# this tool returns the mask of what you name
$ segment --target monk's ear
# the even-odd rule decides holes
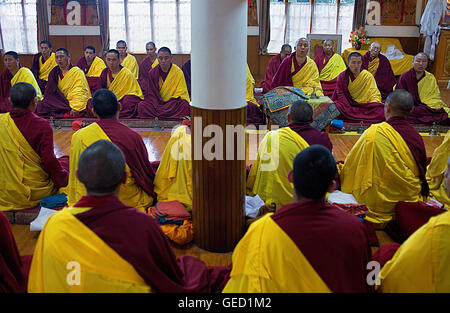
[[[332,192],[336,190],[337,185],[336,180],[333,179],[331,183],[330,184],[330,185],[327,190],[327,192],[331,193]]]
[[[294,181],[293,170],[291,170],[293,169],[289,170],[288,175],[288,181],[291,183],[295,182]]]

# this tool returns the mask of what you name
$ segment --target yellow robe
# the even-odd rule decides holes
[[[256,159],[253,164],[247,180],[247,193],[252,196],[256,194],[268,205],[275,203],[277,208],[292,203],[293,195],[293,184],[288,181],[288,171],[292,168],[294,159],[297,154],[310,146],[300,135],[288,127],[284,127],[266,134],[259,147]]]
[[[450,109],[448,105],[443,101],[440,95],[440,91],[438,86],[434,75],[426,71],[425,72],[425,76],[418,83],[418,89],[419,95],[421,102],[427,105],[431,108],[435,109],[439,109],[443,108],[447,112],[450,118]]]
[[[135,78],[136,79],[138,79],[139,75],[139,67],[137,63],[136,58],[132,55],[128,53],[127,52],[127,56],[125,57],[121,63],[121,65],[127,68],[131,71]]]
[[[246,102],[251,102],[259,106],[258,102],[257,101],[254,96],[254,87],[255,81],[247,64],[246,84]]]
[[[309,96],[313,93],[313,87],[315,87],[315,91],[317,96],[324,96],[319,77],[319,72],[317,66],[313,60],[307,56],[307,62],[292,78],[293,83],[294,87],[300,87],[305,94]],[[291,73],[295,71],[294,60],[293,58],[291,68]]]
[[[42,62],[42,57],[43,56],[39,57],[39,79],[41,79],[47,81],[48,81],[48,78],[49,74],[54,67],[58,66],[56,62],[55,55],[55,53],[52,53],[50,57],[43,63]]]
[[[346,193],[351,193],[359,203],[365,204],[369,209],[366,219],[374,223],[387,223],[392,219],[396,202],[401,201],[415,202],[424,200],[420,194],[421,186],[418,167],[410,150],[405,142],[398,132],[387,123],[383,122],[369,127],[360,137],[347,156],[340,172],[341,190]]]
[[[232,264],[233,265],[229,280],[223,291],[225,293],[312,293],[316,292],[325,293],[331,292],[328,287],[290,237],[275,223],[271,217],[272,214],[266,214],[265,216],[251,224],[250,228],[233,251]]]
[[[78,160],[84,150],[93,143],[99,140],[107,140],[111,141],[107,135],[97,123],[92,123],[92,124],[79,130],[73,134],[71,142],[70,159],[69,181],[67,188],[68,205],[72,206],[81,199],[81,197],[86,195],[86,189],[76,176],[76,170],[78,167]],[[126,204],[128,206],[136,208],[142,211],[151,206],[153,198],[137,185],[131,174],[130,168],[126,164],[126,170],[128,174],[125,184],[120,185],[119,200]]]
[[[33,293],[129,293],[133,292],[144,293],[151,292],[150,288],[136,271],[133,266],[124,259],[99,237],[73,215],[87,211],[90,208],[76,208],[68,207],[50,216],[39,236],[34,253],[28,280],[28,292]],[[76,274],[79,269],[79,275]]]
[[[158,201],[172,201],[177,200],[187,207],[189,211],[192,209],[192,172],[191,149],[191,135],[187,133],[187,126],[180,126],[173,131],[162,156],[160,164],[156,173],[154,181],[154,190],[157,195]]]
[[[126,95],[134,95],[138,97],[143,100],[144,99],[142,91],[137,81],[134,77],[130,70],[124,67],[115,75],[112,84],[109,80],[109,75],[107,81],[107,85],[108,89],[112,91],[116,96],[119,101]]]
[[[0,114],[0,183],[0,211],[19,210],[32,208],[39,204],[42,198],[56,194],[57,190],[52,181],[48,173],[43,170],[41,166],[41,158],[33,149],[17,127],[9,113]]]
[[[353,82],[350,78],[348,88],[350,94],[355,101],[359,103],[364,103],[377,102],[381,103],[381,94],[376,84],[376,82],[373,76],[370,72],[366,70],[362,70]]]
[[[156,58],[152,64],[152,68],[153,68],[159,64],[158,58]]]
[[[341,56],[335,53],[330,59],[320,73],[319,78],[319,80],[324,81],[330,81],[338,77],[342,72],[346,70],[346,66],[344,61]]]
[[[376,58],[369,62],[368,66],[368,70],[374,77],[378,69],[379,65],[379,57],[376,57]]]
[[[172,64],[171,68],[168,75],[164,81],[160,77],[159,82],[160,94],[164,102],[168,101],[172,98],[176,98],[180,97],[190,103],[190,99],[185,79],[184,74],[180,68],[176,64]]]
[[[377,290],[384,293],[450,293],[450,269],[449,265],[450,255],[450,212],[446,212],[432,218],[405,241],[396,252],[392,259],[385,264],[380,273],[381,284]]]
[[[431,162],[430,163],[427,168],[426,177],[430,190],[430,196],[442,203],[450,211],[450,198],[447,193],[445,187],[445,183],[444,172],[446,171],[447,167],[448,158],[450,157],[450,130],[449,130],[443,141],[441,145],[434,150]]]
[[[43,96],[39,86],[33,74],[29,69],[25,67],[21,67],[11,80],[11,86],[19,82],[25,82],[30,84],[35,88],[37,96],[38,101],[41,101],[43,98]]]
[[[86,77],[100,77],[101,74],[103,70],[104,68],[105,70],[106,66],[104,62],[101,58],[97,57],[95,57],[87,73],[86,72]]]
[[[58,87],[68,101],[71,109],[78,111],[82,111],[86,108],[87,102],[91,97],[90,89],[85,75],[83,71],[79,67],[74,66],[68,71],[62,79],[58,78]]]

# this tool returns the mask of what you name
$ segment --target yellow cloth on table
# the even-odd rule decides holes
[[[400,292],[403,293],[450,293],[450,269],[449,265],[450,255],[450,212],[446,212],[432,218],[405,241],[396,252],[392,259],[385,264],[381,270],[380,274],[381,284],[378,289],[379,292],[390,293]]]
[[[78,67],[74,66],[64,75],[63,79],[58,78],[58,87],[68,101],[71,109],[78,111],[82,111],[86,108],[87,102],[91,97],[91,92],[85,75],[83,71]]]
[[[320,73],[319,78],[319,80],[324,81],[330,81],[338,77],[342,72],[346,70],[346,66],[341,56],[335,53],[329,60],[325,66]]]
[[[360,103],[381,102],[381,95],[379,90],[376,84],[376,82],[372,74],[371,74],[366,70],[362,70],[359,74],[354,81],[349,80],[348,88],[349,92],[352,97],[356,102]]]
[[[57,66],[56,60],[55,57],[55,53],[51,53],[50,57],[43,63],[42,62],[42,56],[39,57],[39,79],[43,79],[42,80],[48,81],[48,78],[49,74],[53,68]]]
[[[254,96],[254,87],[255,81],[247,64],[246,84],[246,102],[251,102],[259,106],[258,102],[257,101]]]
[[[387,123],[383,122],[369,127],[361,136],[347,156],[340,172],[341,188],[342,192],[353,194],[358,203],[365,204],[369,209],[366,219],[374,223],[385,223],[390,221],[394,215],[396,202],[401,201],[415,202],[424,200],[421,195],[421,182],[419,176],[419,170],[415,160],[405,141],[395,129]]]
[[[112,83],[109,80],[109,75],[107,78],[107,85],[108,89],[112,91],[116,96],[119,101],[126,95],[134,95],[142,99],[144,99],[142,91],[137,81],[134,77],[130,70],[125,67],[123,67],[115,77]]]
[[[127,56],[125,57],[121,63],[121,65],[127,68],[131,71],[135,78],[136,79],[138,79],[139,73],[139,67],[137,63],[136,58],[132,55],[128,53],[127,52]]]
[[[444,173],[447,169],[447,163],[450,156],[450,130],[449,130],[443,141],[441,145],[434,150],[431,162],[430,163],[427,168],[426,177],[430,190],[430,196],[442,203],[450,211],[450,199],[446,191],[445,186],[445,182]]]
[[[313,87],[315,87],[315,91],[317,96],[324,96],[323,91],[320,82],[318,69],[316,63],[312,59],[307,56],[307,60],[305,65],[292,77],[294,87],[300,87],[307,96],[311,95],[313,91]],[[294,60],[293,58],[291,68],[291,73],[295,71]]]
[[[19,82],[25,82],[30,84],[35,88],[37,96],[38,101],[41,101],[43,98],[43,96],[39,86],[31,70],[25,67],[21,67],[11,80],[11,86]]]
[[[314,292],[327,293],[331,292],[328,287],[290,237],[275,223],[271,217],[272,213],[268,213],[263,217],[251,224],[250,228],[238,244],[235,249],[232,256],[232,263],[233,265],[229,280],[223,291],[225,293],[310,293]]]
[[[168,101],[172,98],[176,98],[180,97],[190,103],[190,99],[185,79],[184,74],[180,68],[176,64],[172,64],[169,72],[164,82],[160,76],[159,82],[160,94],[164,102]]]
[[[426,71],[425,72],[425,76],[418,83],[418,89],[419,95],[421,102],[427,105],[431,108],[435,109],[439,109],[443,108],[447,112],[450,118],[450,109],[448,105],[443,101],[440,95],[440,91],[434,75]]]
[[[78,167],[78,160],[84,150],[93,143],[99,140],[106,140],[111,141],[101,127],[97,123],[93,123],[88,126],[79,130],[73,134],[71,142],[69,180],[67,188],[68,205],[72,206],[81,199],[81,197],[86,195],[86,189],[76,176],[76,171]],[[128,173],[126,182],[120,186],[119,200],[128,206],[136,208],[144,213],[146,208],[150,207],[153,202],[153,198],[137,185],[132,175],[128,164],[126,164],[126,170]]]
[[[172,201],[177,200],[186,207],[188,211],[192,211],[192,172],[191,149],[191,135],[187,133],[187,126],[178,126],[173,132],[162,155],[160,164],[156,173],[154,181],[154,190],[157,195],[158,201]]]
[[[0,114],[0,156],[1,160],[0,165],[0,211],[5,211],[27,209],[34,207],[39,204],[42,198],[56,194],[57,190],[54,185],[48,173],[43,170],[41,166],[41,158],[33,149],[17,127],[9,113]]]
[[[90,210],[87,208],[74,208],[68,207],[50,216],[39,236],[34,253],[29,275],[28,286],[28,292],[33,293],[129,293],[133,292],[146,293],[152,291],[131,264],[124,259],[91,230],[73,215]],[[79,270],[78,278],[76,271]]]
[[[101,58],[97,57],[95,57],[86,75],[86,77],[100,77],[100,76],[102,72],[106,67],[105,63],[104,62]]]
[[[288,179],[288,172],[293,168],[293,161],[297,154],[310,146],[300,135],[288,127],[284,127],[267,133],[259,145],[256,159],[253,164],[247,180],[247,193],[252,196],[256,194],[268,205],[275,203],[278,209],[284,205],[292,203],[293,195],[293,185]]]

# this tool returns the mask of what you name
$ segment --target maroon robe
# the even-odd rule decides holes
[[[42,93],[44,94],[46,89],[47,81],[44,80],[39,78],[39,69],[40,71],[39,59],[42,55],[43,54],[39,52],[33,57],[31,70],[34,75],[37,82],[40,88]],[[45,63],[46,59],[45,61],[44,59],[42,63]]]
[[[420,80],[425,76],[425,72],[419,80],[417,80],[415,69],[413,68],[401,75],[397,83],[396,89],[403,89],[409,91],[413,95],[414,101],[414,106],[413,111],[409,114],[408,119],[411,123],[416,124],[430,124],[434,122],[437,124],[448,125],[450,122],[447,114],[444,109],[438,109],[440,110],[433,109],[421,102],[419,94],[417,85]]]
[[[0,113],[4,113],[8,112],[12,109],[12,105],[9,100],[9,93],[11,86],[11,80],[13,76],[10,71],[6,68],[1,72],[0,77]]]
[[[224,286],[231,267],[222,267],[208,268],[203,261],[191,256],[183,256],[177,259],[168,240],[162,231],[157,221],[149,215],[127,206],[118,200],[116,196],[98,197],[83,196],[74,206],[79,207],[93,207],[89,211],[74,215],[85,225],[98,236],[124,259],[132,265],[137,272],[151,288],[152,292],[173,293],[201,293],[220,292]]]
[[[333,145],[326,132],[321,132],[312,126],[308,123],[292,123],[287,126],[300,135],[309,145],[313,145],[317,144],[326,147],[332,153]]]
[[[358,123],[362,121],[368,123],[375,123],[383,121],[385,119],[384,114],[384,104],[376,102],[368,103],[357,103],[352,97],[348,89],[349,79],[355,80],[355,77],[348,67],[347,69],[338,76],[336,88],[333,94],[332,99],[341,114],[339,118],[347,122],[354,122]]]
[[[337,76],[335,79],[328,81],[320,81],[324,95],[331,98],[336,88],[337,80]],[[335,53],[333,51],[333,54],[329,57],[328,57],[322,52],[318,54],[317,54],[314,60],[318,68],[319,74],[326,65],[331,58]]]
[[[401,245],[397,243],[391,243],[385,245],[381,247],[373,254],[372,259],[373,261],[377,261],[380,265],[382,267],[390,260],[391,260],[395,253]]]
[[[88,64],[85,57],[84,56],[80,58],[76,65],[78,67],[83,71],[85,75],[88,73],[91,65],[88,65]],[[93,95],[96,90],[99,79],[99,77],[91,77],[86,76],[87,81],[91,91],[91,95]]]
[[[377,86],[381,94],[382,100],[386,99],[389,94],[393,91],[393,87],[395,86],[396,82],[395,76],[392,70],[391,64],[387,58],[383,55],[379,53],[378,59],[379,57],[379,65],[377,70],[374,76],[375,80],[376,80]],[[369,63],[372,59],[368,51],[362,58],[362,65],[361,70],[364,69],[368,70]]]
[[[270,59],[268,64],[264,79],[259,87],[263,88],[263,92],[265,93],[271,90],[271,86],[273,78],[279,67],[282,61],[281,59],[281,55],[277,54]]]
[[[182,71],[183,71],[187,87],[190,98],[191,96],[191,60],[189,60],[185,62],[182,67]]]
[[[307,63],[307,58],[300,66],[298,63],[296,57],[296,52],[293,53],[286,57],[281,63],[279,67],[272,80],[271,89],[275,88],[279,86],[293,86],[293,82],[292,77]],[[294,72],[291,73],[291,69],[292,61],[294,62]]]
[[[371,251],[367,229],[361,220],[321,200],[285,205],[275,212],[271,217],[292,240],[331,291],[341,293],[361,293],[372,292],[373,288],[366,283],[367,272],[366,267],[371,258]]]
[[[164,102],[160,94],[159,87],[159,79],[160,77],[165,80],[170,70],[166,73],[163,72],[159,64],[148,73],[148,94],[144,96],[144,101],[141,101],[138,106],[138,118],[154,118],[156,117],[167,120],[180,120],[186,116],[190,116],[190,106],[188,102],[180,97],[170,99],[166,102]]]
[[[148,94],[148,88],[149,90],[148,83],[148,74],[152,68],[152,63],[153,65],[154,59],[152,62],[149,56],[147,56],[141,63],[139,67],[139,71],[138,82],[140,86],[143,93],[144,97]]]
[[[251,124],[257,126],[264,124],[264,114],[261,109],[261,107],[254,103],[249,101],[247,101],[247,118],[246,122],[247,124]]]

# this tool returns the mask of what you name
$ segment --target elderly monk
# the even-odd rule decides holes
[[[86,127],[79,130],[72,136],[70,156],[70,172],[68,188],[68,204],[73,205],[83,197],[86,193],[84,186],[76,176],[76,170],[81,153],[90,145],[94,142],[102,139],[111,141],[117,145],[125,155],[126,161],[126,170],[130,173],[121,188],[119,199],[126,204],[143,211],[152,205],[155,195],[153,191],[153,179],[155,174],[149,162],[147,150],[141,136],[136,132],[118,121],[119,114],[121,105],[112,91],[105,89],[101,89],[95,92],[92,103],[94,115],[100,119]]]
[[[296,51],[284,59],[278,69],[273,78],[271,86],[272,89],[279,86],[289,86],[300,87],[305,94],[309,96],[314,92],[319,96],[323,96],[323,93],[319,78],[319,72],[314,61],[307,56],[309,45],[306,38],[300,38],[297,42],[296,47]]]
[[[314,58],[314,62],[316,63],[319,73],[319,77],[323,92],[324,92],[325,96],[332,97],[333,93],[336,88],[337,79],[340,74],[345,71],[346,67],[345,63],[341,56],[337,54],[333,51],[334,45],[334,41],[330,39],[323,40],[323,51]]]
[[[395,205],[400,201],[416,202],[426,199],[429,193],[429,189],[426,179],[426,152],[423,140],[419,133],[408,123],[407,118],[414,105],[413,96],[405,90],[396,90],[390,94],[386,100],[385,107],[386,122],[372,125],[366,130],[355,144],[347,156],[340,174],[342,192],[353,194],[358,202],[366,205],[369,209],[366,219],[382,227],[393,218]]]
[[[428,58],[426,54],[421,52],[416,55],[413,60],[413,68],[401,75],[396,85],[396,89],[404,89],[409,91],[414,97],[414,110],[409,116],[409,121],[414,124],[430,124],[434,122],[437,124],[448,125],[450,124],[449,118],[450,110],[447,104],[443,103],[436,80],[433,74],[429,73],[426,69],[428,64]]]
[[[362,56],[357,52],[352,52],[348,58],[348,68],[338,76],[335,92],[333,94],[332,99],[340,113],[341,119],[347,122],[365,122],[372,123],[379,122],[384,120],[384,106],[381,102],[381,96],[376,84],[374,77],[367,70],[361,69],[362,63]]]
[[[177,259],[168,240],[154,218],[120,201],[123,185],[128,180],[127,155],[116,145],[106,140],[100,140],[87,147],[79,157],[77,165],[77,175],[86,189],[86,194],[74,204],[52,215],[48,220],[38,239],[31,266],[27,291],[34,293],[74,292],[79,293],[128,293],[132,292],[143,293],[153,292],[168,293],[199,293],[220,292],[224,283],[222,274],[227,269],[218,267],[210,268],[201,260],[191,256],[182,256]],[[68,276],[68,264],[74,263],[78,266],[82,273],[78,284],[75,278]]]
[[[91,98],[91,94],[88,83],[83,71],[79,68],[71,64],[69,53],[65,48],[60,48],[56,50],[55,56],[58,66],[53,69],[50,73],[43,100],[39,104],[36,111],[37,114],[43,116],[63,117],[72,118],[84,116],[87,112],[86,108],[88,100]]]
[[[100,58],[96,56],[96,51],[95,47],[91,46],[87,46],[84,51],[84,56],[80,58],[78,62],[77,61],[77,66],[84,72],[92,94],[96,91],[97,86],[100,76],[102,72],[106,67],[104,61]]]
[[[257,158],[253,164],[247,180],[247,193],[252,196],[256,194],[268,205],[275,203],[277,208],[291,203],[293,194],[293,185],[288,179],[287,175],[292,166],[292,162],[297,154],[304,149],[311,145],[317,144],[322,145],[331,151],[332,149],[332,144],[326,133],[322,133],[309,125],[313,119],[313,109],[307,102],[301,101],[297,101],[291,105],[288,111],[288,120],[289,126],[268,132],[258,148]]]
[[[139,67],[135,57],[127,52],[127,45],[125,41],[123,40],[119,40],[116,45],[116,48],[120,55],[120,59],[121,65],[127,68],[132,72],[136,79],[140,78],[139,77]]]
[[[148,74],[150,70],[159,64],[158,61],[156,51],[157,51],[155,43],[150,41],[146,43],[146,50],[147,54],[146,58],[142,61],[139,67],[139,75],[138,82],[144,95],[148,93],[148,88],[147,84],[148,80]]]
[[[12,107],[9,100],[9,94],[11,86],[19,82],[26,82],[30,84],[35,88],[37,95],[38,102],[39,100],[40,102],[43,98],[41,91],[36,80],[31,71],[27,68],[20,65],[19,60],[19,55],[13,51],[9,51],[4,54],[3,59],[6,68],[0,73],[0,113],[4,113],[10,111]]]
[[[45,92],[45,88],[48,80],[48,77],[53,68],[57,66],[55,55],[52,51],[52,44],[48,41],[44,40],[40,42],[40,52],[36,54],[33,58],[31,70],[33,73],[43,94]]]
[[[140,86],[129,69],[120,64],[119,53],[116,49],[111,49],[106,54],[106,62],[108,67],[103,70],[102,72],[96,89],[109,89],[115,94],[121,105],[121,109],[119,118],[133,118],[136,114],[138,103],[144,99]]]
[[[2,157],[0,164],[0,205],[0,211],[18,210],[32,208],[39,204],[42,198],[56,194],[59,188],[66,186],[68,182],[68,161],[66,156],[58,160],[54,154],[53,137],[53,131],[48,121],[37,116],[33,113],[37,103],[36,90],[31,84],[20,82],[12,86],[10,92],[10,97],[13,107],[10,113],[0,114],[0,149]]]
[[[294,184],[293,197],[288,205],[283,206],[273,214],[267,214],[252,224],[233,252],[230,279],[222,292],[239,293],[289,293],[293,292],[318,293],[332,292],[341,293],[365,293],[374,290],[366,282],[367,272],[366,267],[371,258],[370,244],[366,228],[358,218],[328,204],[325,200],[326,193],[334,190],[335,186],[336,163],[330,151],[323,146],[314,145],[297,154],[291,165],[288,175],[288,180]]]
[[[280,53],[272,57],[269,61],[263,82],[261,83],[260,87],[263,88],[263,92],[265,93],[271,90],[271,86],[273,78],[283,60],[292,53],[292,48],[289,44],[286,44],[282,45]]]
[[[378,88],[381,94],[383,102],[389,94],[393,89],[394,85],[396,84],[396,80],[389,60],[385,56],[380,53],[381,49],[381,44],[375,41],[371,45],[368,52],[362,58],[362,69],[368,70],[374,77]]]
[[[184,75],[181,69],[175,64],[173,64],[173,58],[170,49],[166,47],[163,47],[158,50],[158,60],[159,64],[151,70],[148,75],[148,94],[144,95],[144,101],[140,102],[138,106],[138,118],[156,118],[179,120],[186,116],[190,116],[190,98],[188,92]]]

